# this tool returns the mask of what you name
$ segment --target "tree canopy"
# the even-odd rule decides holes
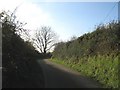
[[[2,18],[0,18],[0,21],[2,21],[2,69],[3,67],[2,74],[2,87],[5,88],[11,88],[17,87],[15,88],[23,87],[43,87],[42,74],[41,68],[39,66],[36,61],[37,57],[42,57],[35,49],[30,42],[26,41],[23,40],[17,32],[22,29],[23,29],[22,26],[18,27],[17,23],[16,23],[12,21],[11,20],[12,17],[7,17],[9,16],[8,14],[3,12],[3,13],[0,14]],[[38,82],[42,83],[38,86],[37,85],[37,80],[38,79],[41,80]],[[37,75],[38,71],[40,76],[41,75],[41,78],[39,75],[39,78]],[[29,83],[25,83],[25,82],[29,81]],[[37,79],[36,80],[35,78],[37,77]],[[36,69],[39,68],[39,70]]]
[[[50,52],[50,51],[55,45],[57,39],[57,35],[51,30],[51,27],[42,26],[40,29],[36,30],[35,37],[33,39],[33,45],[42,53],[46,54],[46,53]]]
[[[101,25],[96,28],[96,30],[90,33],[85,34],[77,38],[77,39],[66,42],[61,42],[57,44],[53,53],[53,56],[56,57],[63,58],[61,59],[75,58],[75,59],[84,57],[88,56],[103,55],[118,54],[120,50],[120,29],[119,31],[120,26],[120,22],[114,21],[112,22],[107,25]]]

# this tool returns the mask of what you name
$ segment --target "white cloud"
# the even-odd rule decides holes
[[[38,28],[42,25],[51,25],[52,21],[52,17],[47,12],[43,11],[41,7],[36,4],[33,3],[27,0],[0,0],[0,11],[2,10],[6,10],[6,11],[10,10],[12,12],[14,11],[16,7],[18,7],[15,14],[17,17],[17,18],[19,21],[27,23],[24,27],[25,28],[30,29],[32,34],[34,31],[32,31]]]
[[[50,16],[51,15],[41,9],[40,7],[35,4],[31,3],[26,2],[28,3],[23,3],[18,9],[16,13],[16,14],[19,19],[20,20],[24,22],[27,22],[26,28],[33,29],[35,29],[41,25],[43,25],[47,24],[52,20]]]
[[[63,40],[68,40],[66,39],[70,37],[70,36],[68,32],[66,32],[66,27],[62,25],[61,26],[61,22],[58,22],[55,20],[54,19],[51,15],[51,14],[45,11],[43,11],[43,9],[39,6],[37,5],[39,4],[32,3],[35,1],[30,0],[32,1],[28,0],[30,1],[26,0],[0,0],[0,10],[7,10],[5,11],[10,10],[12,12],[14,11],[17,6],[19,6],[15,14],[16,14],[17,18],[19,21],[27,23],[24,27],[25,28],[29,29],[31,30],[30,34],[32,35],[34,34],[34,30],[35,30],[41,26],[42,25],[47,26],[51,26],[52,28],[52,30],[56,31],[56,34],[57,32],[60,36],[59,38]]]
[[[8,10],[13,11],[16,7],[17,6],[21,4],[24,0],[0,0],[0,10]]]

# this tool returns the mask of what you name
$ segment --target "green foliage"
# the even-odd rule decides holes
[[[120,46],[120,32],[119,27],[120,29],[120,23],[114,21],[112,22],[107,25],[102,25],[97,27],[95,31],[87,34],[85,34],[77,39],[72,41],[64,42],[62,42],[58,43],[58,44],[55,48],[54,52],[53,53],[53,57],[62,58],[60,59],[76,58],[74,59],[85,57],[97,55],[99,54],[100,55],[106,55],[115,54],[115,55],[119,54]]]
[[[103,87],[107,88],[105,87],[110,88],[118,88],[119,83],[118,72],[118,61],[119,57],[117,56],[118,57],[113,57],[112,55],[110,56],[97,56],[85,58],[80,59],[78,63],[76,63],[70,60],[69,61],[65,60],[56,59],[52,59],[50,60],[59,64],[62,64],[68,67],[70,67],[70,68],[79,72],[83,75],[90,77],[101,83],[103,86]],[[85,61],[86,60],[88,61]]]
[[[15,88],[38,87],[43,87],[44,81],[43,83],[43,78],[41,69],[35,60],[39,55],[37,51],[35,49],[31,44],[30,42],[26,42],[22,39],[20,37],[17,33],[16,35],[16,25],[13,24],[13,23],[6,20],[7,21],[2,22],[2,68],[3,66],[2,75],[2,87],[5,88]]]
[[[108,25],[99,25],[96,29],[96,30],[90,33],[85,34],[82,36],[74,40],[66,42],[61,42],[57,44],[54,50],[52,58],[54,59],[56,58],[55,62],[63,64],[82,73],[95,79],[102,83],[105,87],[109,87],[116,88],[118,87],[118,60],[120,56],[120,22],[111,21]]]

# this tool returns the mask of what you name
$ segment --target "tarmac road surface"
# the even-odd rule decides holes
[[[90,79],[86,77],[79,75],[81,74],[72,70],[70,70],[70,69],[58,64],[52,62],[46,59],[44,60],[38,60],[38,62],[40,65],[43,71],[43,73],[45,81],[45,88],[100,88],[101,86],[101,85],[97,83],[97,82]]]

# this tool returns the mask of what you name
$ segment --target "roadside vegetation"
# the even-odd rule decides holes
[[[99,25],[96,29],[96,30],[90,33],[84,34],[84,35],[79,37],[74,40],[73,40],[66,42],[61,42],[57,44],[53,53],[53,55],[51,59],[51,61],[67,66],[79,72],[84,75],[92,78],[99,82],[104,86],[102,87],[113,88],[118,88],[119,86],[119,78],[118,78],[120,73],[119,72],[118,64],[120,56],[120,29],[119,31],[120,26],[120,22],[114,21],[113,21],[106,25]]]
[[[15,23],[14,21],[15,17],[14,19],[11,13],[10,15],[6,12],[1,12],[0,15],[0,20],[2,24],[2,88],[40,88],[44,87],[44,79],[41,68],[36,61],[36,59],[41,58],[43,58],[43,55],[38,53],[29,41],[24,41],[20,36],[19,32],[24,31],[26,31],[22,28],[22,24],[20,23]]]
[[[118,66],[120,57],[120,22],[116,21],[113,21],[108,24],[99,25],[93,32],[87,33],[77,38],[73,38],[69,41],[65,42],[60,42],[56,44],[57,40],[57,38],[56,34],[52,31],[50,27],[41,27],[37,33],[36,31],[36,35],[35,38],[32,38],[33,43],[31,43],[29,34],[27,30],[23,29],[24,24],[18,21],[16,21],[16,16],[15,18],[14,13],[10,13],[10,15],[6,12],[4,11],[0,13],[0,24],[2,24],[2,77],[2,87],[5,88],[43,88],[44,86],[44,78],[42,70],[40,66],[36,61],[37,59],[50,58],[51,56],[51,61],[64,65],[79,72],[83,75],[87,76],[94,79],[99,82],[104,86],[102,87],[113,88],[118,88],[119,86],[119,76],[120,74]],[[53,53],[49,53],[52,48],[55,47]],[[26,39],[26,40],[22,38],[22,34],[24,34]],[[40,50],[36,50],[36,48],[38,49]]]

